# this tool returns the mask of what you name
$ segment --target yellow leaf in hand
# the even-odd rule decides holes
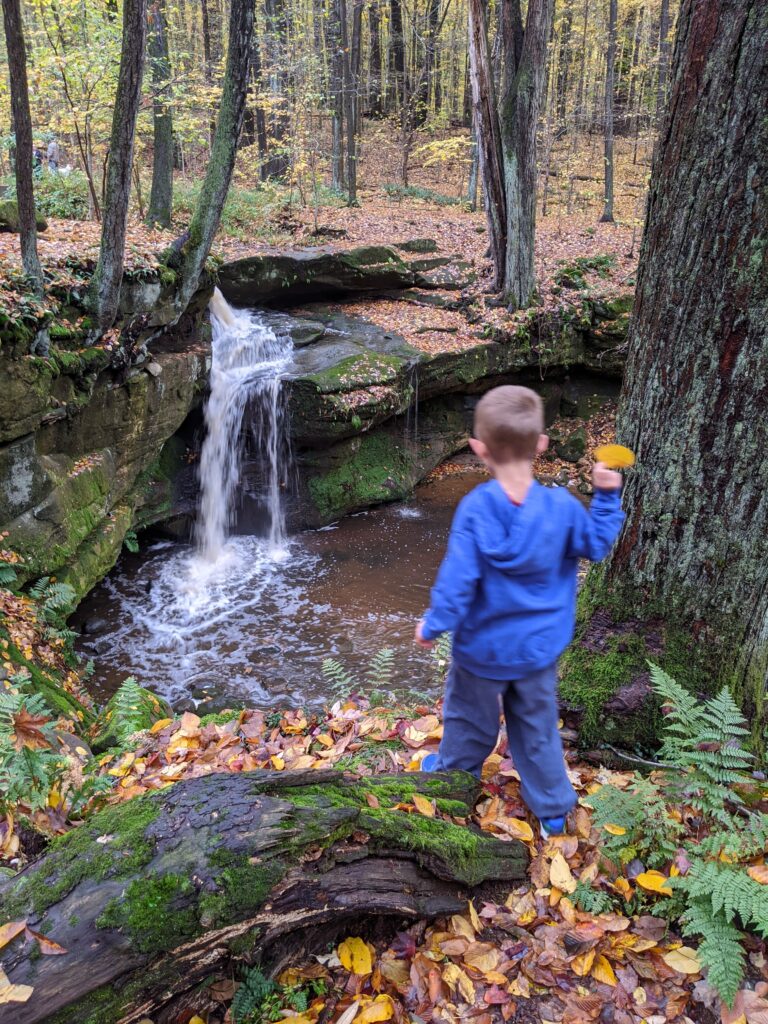
[[[636,884],[648,891],[659,893],[668,896],[673,896],[672,890],[667,884],[668,878],[659,871],[651,870],[640,873],[635,879]]]
[[[367,944],[360,937],[354,937],[346,940],[339,945],[337,952],[340,961],[346,969],[357,975],[367,975],[371,973],[373,968],[371,952]]]
[[[674,970],[682,974],[698,974],[702,970],[695,950],[689,947],[682,946],[676,949],[670,950],[662,954],[662,958],[666,964]]]
[[[628,448],[624,446],[616,444],[599,446],[594,453],[596,461],[603,463],[607,468],[615,470],[631,467],[636,462],[634,453]]]

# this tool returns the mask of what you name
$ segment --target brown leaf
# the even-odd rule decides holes
[[[11,716],[13,727],[11,743],[18,752],[25,748],[34,749],[42,749],[49,748],[50,744],[41,729],[52,720],[48,717],[31,715],[23,706],[16,714]]]
[[[39,943],[40,952],[44,955],[62,955],[67,953],[67,950],[57,943],[44,935],[27,927],[26,932],[27,937],[35,940]]]
[[[753,865],[748,868],[747,872],[750,878],[762,885],[768,885],[768,865],[762,864],[764,865]]]

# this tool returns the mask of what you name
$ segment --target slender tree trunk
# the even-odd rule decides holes
[[[557,78],[557,122],[559,127],[564,127],[566,123],[568,89],[570,80],[571,52],[571,39],[573,16],[573,0],[567,0],[563,13],[561,26],[559,64]]]
[[[618,8],[618,0],[609,0],[609,18],[605,84],[604,162],[604,207],[600,222],[613,222],[614,183],[614,84],[616,53],[616,39]]]
[[[428,0],[424,31],[424,41],[423,64],[418,97],[415,108],[415,124],[420,127],[425,124],[429,114],[430,102],[434,92],[434,84],[437,37],[439,29],[441,0]]]
[[[152,183],[147,218],[149,225],[158,224],[162,227],[170,227],[172,210],[174,145],[171,86],[172,72],[168,48],[168,31],[165,7],[165,0],[151,0],[149,10],[150,29],[148,40],[148,49],[151,65],[153,104],[153,137],[154,145]]]
[[[494,270],[494,289],[499,290],[503,287],[505,258],[507,242],[507,209],[504,176],[504,166],[494,80],[492,73],[485,0],[469,0],[469,68],[473,109],[473,120],[478,142],[479,160],[483,186],[483,196],[488,226],[491,254]]]
[[[331,161],[332,188],[339,193],[344,190],[344,150],[343,137],[344,115],[344,69],[343,36],[340,8],[340,0],[331,0],[328,32],[331,55],[332,152]]]
[[[534,248],[537,170],[536,157],[537,130],[544,83],[547,47],[553,13],[554,0],[529,0],[523,42],[514,76],[509,75],[501,106],[501,129],[507,211],[507,229],[504,292],[505,300],[511,308],[524,308],[530,304],[535,290]],[[511,64],[507,47],[506,67]]]
[[[343,87],[343,104],[346,133],[347,185],[349,205],[357,203],[357,173],[356,134],[357,123],[356,112],[356,77],[352,71],[357,58],[354,52],[354,42],[351,48],[348,36],[346,0],[336,0],[338,6],[341,37]],[[360,0],[354,0],[356,20],[360,7]],[[357,45],[359,54],[359,32]]]
[[[765,326],[768,313],[768,118],[768,8],[763,0],[682,0],[672,67],[670,98],[654,162],[619,421],[619,437],[637,452],[638,467],[630,476],[623,501],[629,516],[606,573],[626,618],[658,619],[670,640],[673,627],[688,647],[676,656],[693,690],[729,682],[753,721],[756,739],[762,736],[766,718],[765,692],[768,675],[768,400],[768,333]]]
[[[586,125],[586,119],[584,115],[586,99],[586,73],[588,58],[588,49],[587,44],[589,20],[589,0],[584,0],[583,22],[581,42],[581,60],[578,89],[576,103],[576,112],[575,119],[577,129],[585,130]],[[576,137],[574,133],[574,146],[576,141]]]
[[[217,230],[231,181],[247,95],[254,16],[253,0],[231,0],[228,53],[216,132],[207,171],[189,230],[189,236],[181,251],[180,268],[180,285],[177,301],[177,312],[180,317],[197,288]]]
[[[401,0],[390,0],[390,12],[391,16],[390,29],[390,36],[391,52],[390,65],[395,102],[395,106],[402,118],[405,108],[407,91],[405,66],[405,44]]]
[[[4,26],[10,78],[11,107],[15,136],[15,172],[21,253],[23,269],[38,296],[42,296],[44,288],[44,277],[37,250],[36,216],[33,183],[33,140],[26,65],[26,53],[20,0],[3,0]]]
[[[140,106],[147,26],[146,0],[124,0],[121,62],[115,99],[106,181],[99,259],[90,288],[90,300],[96,320],[96,330],[100,336],[111,327],[117,317],[124,263],[124,252],[131,184],[136,123]]]
[[[287,138],[289,127],[288,98],[288,78],[286,64],[288,57],[287,37],[289,33],[285,0],[265,0],[265,8],[267,19],[267,69],[272,100],[272,111],[269,121],[269,142],[271,153],[263,172],[265,178],[284,178],[289,168],[289,158],[287,148]]]
[[[661,0],[658,58],[658,77],[656,103],[656,120],[658,125],[663,114],[666,98],[670,46],[668,37],[670,26],[669,0]]]
[[[638,71],[644,13],[644,5],[640,6],[636,13],[634,28],[634,38],[627,99],[628,127],[630,132],[636,130],[638,111],[636,107],[636,100],[638,93]]]
[[[368,10],[369,26],[370,52],[369,64],[370,72],[368,98],[368,109],[370,117],[379,117],[383,114],[382,97],[382,67],[381,30],[378,0],[371,0]]]

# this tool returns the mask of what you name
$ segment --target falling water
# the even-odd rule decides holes
[[[206,562],[215,562],[223,554],[235,511],[243,451],[243,418],[247,405],[253,410],[253,425],[265,470],[266,505],[269,518],[269,548],[272,553],[281,552],[285,539],[285,522],[280,493],[284,444],[283,407],[280,399],[281,377],[291,359],[292,344],[289,338],[279,338],[250,311],[231,309],[220,291],[215,289],[210,306],[213,337],[210,395],[205,412],[207,435],[201,452],[200,471],[201,499],[196,532],[198,551]]]

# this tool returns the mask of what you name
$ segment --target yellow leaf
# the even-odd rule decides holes
[[[386,994],[382,994],[375,997],[371,1003],[363,1008],[359,1014],[354,1018],[355,1024],[374,1024],[377,1022],[388,1021],[394,1016],[395,1010],[394,1004],[390,996]]]
[[[26,920],[6,923],[0,929],[0,949],[10,942],[25,930],[27,924]]]
[[[33,991],[33,987],[26,985],[17,985],[11,984],[5,972],[0,967],[0,1005],[11,1002],[27,1002]]]
[[[606,957],[602,955],[598,955],[595,959],[591,974],[596,981],[612,986],[616,986],[618,980],[610,963]]]
[[[650,870],[637,875],[635,880],[637,885],[648,891],[659,893],[668,896],[673,896],[672,890],[667,884],[668,878],[659,871]]]
[[[195,1015],[189,1020],[188,1024],[205,1024],[205,1022],[199,1015]]]
[[[275,770],[280,771],[285,768],[285,762],[282,758],[277,755],[270,756],[270,759],[272,766]]]
[[[614,836],[621,836],[625,835],[627,830],[623,827],[612,823],[608,823],[603,826],[606,831],[610,834]]]
[[[466,938],[472,942],[475,938],[475,931],[471,922],[467,918],[460,915],[453,915],[450,920],[450,924],[452,931],[458,935]]]
[[[475,968],[485,974],[496,969],[501,961],[502,955],[498,947],[489,943],[479,942],[471,943],[464,955],[464,960],[467,965]]]
[[[689,947],[682,946],[678,948],[670,950],[662,954],[662,958],[666,964],[674,970],[682,974],[698,974],[702,970],[695,950]]]
[[[632,466],[635,462],[635,455],[630,449],[624,446],[615,444],[599,446],[594,453],[596,461],[601,462],[608,468],[616,470]]]
[[[153,735],[159,732],[163,729],[168,725],[172,723],[173,719],[169,718],[164,718],[155,722],[151,727],[149,731]]]
[[[530,825],[524,820],[514,818],[502,817],[493,823],[497,828],[506,832],[515,838],[523,842],[531,842],[533,839],[533,831]]]
[[[768,865],[753,865],[748,868],[747,873],[753,880],[762,885],[768,885]]]
[[[433,818],[435,815],[435,810],[431,802],[427,798],[415,792],[412,797],[414,805],[419,812],[426,817]]]
[[[348,970],[357,975],[367,975],[372,973],[373,966],[371,953],[367,944],[359,936],[348,939],[341,943],[337,950],[337,954],[342,965]]]
[[[469,901],[468,907],[470,920],[475,931],[479,933],[483,930],[483,926],[472,901]]]
[[[449,963],[444,970],[442,975],[443,979],[452,991],[458,990],[463,1000],[470,1005],[474,1003],[476,996],[475,987],[468,975],[457,965],[453,963]]]
[[[558,851],[553,858],[550,867],[550,881],[552,885],[566,893],[572,893],[576,888],[577,882],[573,875],[569,866],[562,853]]]
[[[591,949],[576,957],[571,963],[571,968],[576,975],[580,977],[586,977],[592,968],[595,958],[595,950]]]

